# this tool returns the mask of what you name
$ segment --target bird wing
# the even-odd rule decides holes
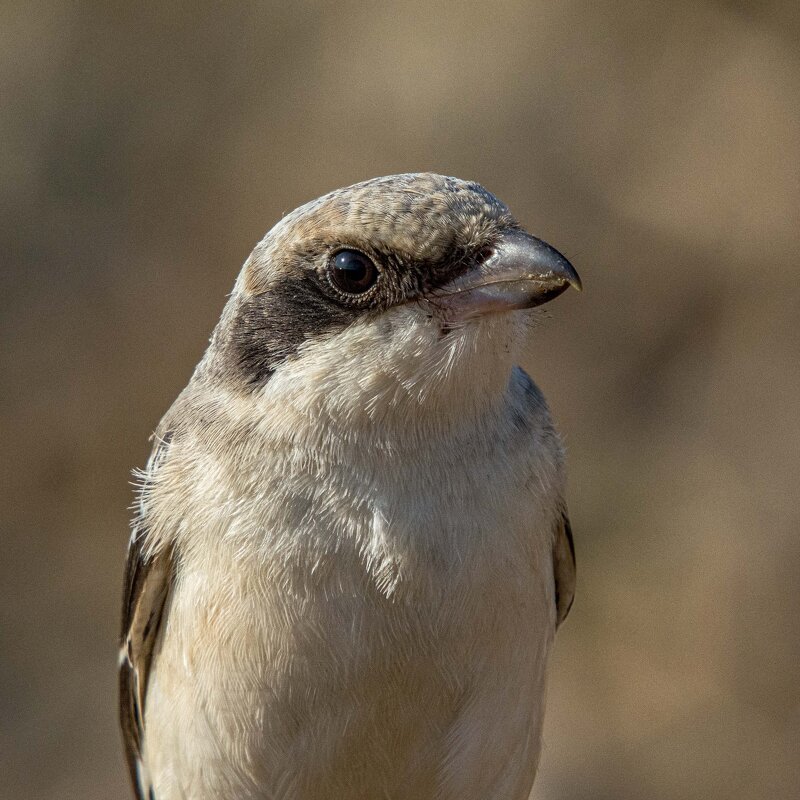
[[[119,687],[120,719],[128,764],[134,789],[138,800],[145,800],[148,796],[143,785],[142,746],[144,727],[144,706],[154,647],[165,616],[165,606],[174,578],[175,559],[171,548],[149,554],[145,551],[144,544],[147,530],[145,520],[141,517],[134,522],[128,553],[124,586],[119,667]],[[148,463],[147,474],[152,475],[155,468],[163,461],[170,438],[168,434],[158,442]],[[148,486],[145,480],[144,492]]]
[[[553,567],[555,583],[555,592],[557,616],[557,627],[564,621],[573,603],[576,583],[576,564],[573,538],[569,518],[565,508],[559,520],[555,534],[553,548]]]

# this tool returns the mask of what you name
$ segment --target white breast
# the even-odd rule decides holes
[[[551,556],[553,517],[561,490],[559,443],[518,379],[500,409],[445,441],[419,442],[343,441],[313,454],[275,437],[266,445],[251,441],[234,461],[198,441],[186,446],[192,454],[150,500],[164,517],[180,491],[181,517],[175,537],[182,543],[179,578],[173,592],[147,698],[144,755],[157,800],[173,798],[406,798],[526,798],[535,772],[543,713],[545,666],[554,630],[554,595]]]

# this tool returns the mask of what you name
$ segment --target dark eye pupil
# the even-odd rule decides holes
[[[352,250],[342,250],[333,257],[330,267],[330,274],[332,282],[338,289],[350,294],[358,294],[367,291],[374,283],[377,278],[377,271],[371,260],[362,253]]]

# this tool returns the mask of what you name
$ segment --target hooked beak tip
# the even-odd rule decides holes
[[[485,260],[449,284],[444,306],[459,319],[480,317],[495,313],[532,308],[552,300],[571,286],[582,292],[582,282],[576,270],[560,252],[545,242],[519,229],[507,232],[498,240]]]
[[[570,286],[579,292],[582,292],[583,290],[582,282],[577,272],[572,267],[572,276],[568,280]]]
[[[521,279],[527,277],[551,288],[563,285],[564,289],[570,286],[578,291],[583,291],[582,282],[576,270],[564,255],[547,243],[522,231],[515,231],[503,237],[498,247],[498,261],[502,268],[512,272],[517,271]]]

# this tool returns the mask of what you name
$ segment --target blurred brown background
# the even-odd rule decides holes
[[[118,604],[127,533],[130,468],[145,463],[149,434],[191,373],[244,257],[282,213],[330,189],[380,174],[427,169],[478,180],[506,201],[526,226],[564,251],[580,270],[587,291],[557,300],[538,334],[540,357],[528,366],[547,393],[569,447],[571,509],[579,556],[579,595],[558,642],[537,800],[655,800],[800,798],[800,560],[798,467],[800,460],[800,323],[797,285],[800,249],[800,3],[792,2],[597,2],[323,3],[166,3],[146,10],[126,2],[39,3],[5,2],[0,9],[0,191],[2,206],[2,507],[0,707],[0,796],[18,800],[128,796],[116,722],[115,669]]]

